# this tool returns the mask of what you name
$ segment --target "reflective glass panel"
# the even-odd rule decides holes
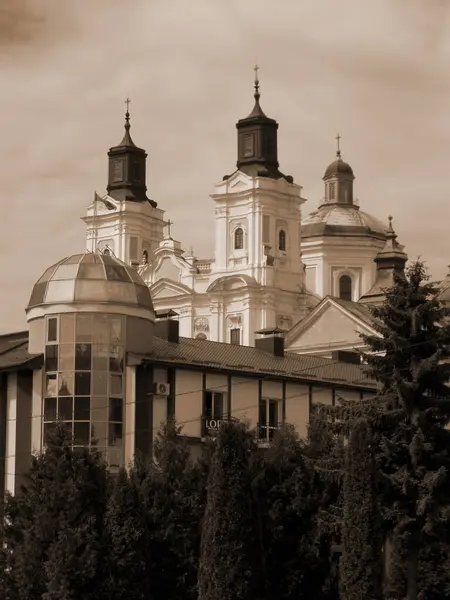
[[[76,288],[75,299],[80,302],[87,301],[92,301],[105,302],[110,300],[109,293],[107,286],[108,282],[105,280],[78,279],[76,283]]]
[[[90,397],[75,397],[74,404],[74,421],[90,421]]]
[[[49,374],[51,375],[46,375],[46,390],[45,392],[46,396],[53,397],[57,396],[57,374]]]
[[[140,305],[152,309],[153,305],[150,294],[149,289],[144,285],[139,285],[135,284],[135,290],[137,302]]]
[[[107,279],[113,281],[122,281],[129,282],[130,280],[126,270],[123,266],[111,265],[105,265],[105,270]]]
[[[59,265],[51,278],[52,282],[53,281],[69,279],[73,279],[76,278],[78,270],[78,264],[66,264]]]
[[[118,396],[122,395],[122,376],[113,374],[111,375],[110,376],[110,395],[114,396]]]
[[[38,281],[38,284],[47,282],[49,280],[56,269],[59,263],[57,265],[53,265],[47,269]]]
[[[121,344],[123,332],[122,331],[122,319],[119,317],[110,317],[110,340],[111,344]]]
[[[57,413],[57,402],[56,398],[51,397],[53,398],[45,398],[44,403],[44,420],[47,421],[56,421]]]
[[[36,283],[32,291],[31,297],[29,301],[29,306],[34,306],[43,303],[47,287],[47,281],[42,283]]]
[[[57,341],[58,329],[58,321],[56,317],[51,317],[53,318],[48,318],[47,323],[47,341],[50,342],[55,342]]]
[[[108,442],[108,426],[105,421],[101,422],[101,421],[97,422],[93,420],[91,427],[91,432],[93,440],[95,440],[99,449],[105,450]]]
[[[44,445],[48,443],[48,437],[52,430],[53,431],[55,429],[56,425],[56,423],[45,423],[44,426]]]
[[[88,264],[84,263],[79,266],[78,277],[81,279],[92,279],[102,280],[106,279],[105,274],[104,266],[100,264]]]
[[[78,396],[85,396],[90,395],[91,389],[91,372],[77,372],[75,375],[75,394]]]
[[[60,343],[73,343],[75,338],[74,339],[75,334],[74,330],[75,324],[75,315],[71,314],[60,315]]]
[[[122,441],[122,423],[109,423],[109,431],[108,442],[109,446],[121,445]]]
[[[134,285],[130,282],[131,283],[126,283],[114,281],[107,281],[105,283],[107,290],[108,297],[107,295],[108,300],[113,301],[129,303],[136,304],[136,299],[134,289]]]
[[[105,371],[108,369],[109,353],[109,346],[105,345],[93,345],[93,370]]]
[[[58,371],[58,345],[54,344],[55,345],[47,345],[45,351],[45,370],[49,372],[54,371]]]
[[[69,302],[73,301],[74,297],[75,284],[75,280],[65,280],[63,281],[49,281],[47,285],[47,290],[45,296],[45,303],[58,302]]]
[[[91,371],[91,360],[92,348],[91,344],[76,344],[75,349],[75,370]]]
[[[69,397],[62,398],[58,398],[58,419],[65,421],[72,421],[73,417],[73,398]]]
[[[74,373],[59,373],[59,383],[58,396],[74,396]]]
[[[93,339],[94,343],[99,344],[109,344],[109,320],[108,315],[94,315],[93,334]]]
[[[105,372],[95,372],[94,370],[93,377],[93,388],[92,392],[94,396],[106,396],[108,392],[108,374]]]
[[[127,270],[128,274],[132,281],[136,284],[141,285],[145,285],[141,277],[135,269],[131,268]]]
[[[90,441],[90,422],[74,422],[74,445],[88,446]]]
[[[91,399],[91,419],[98,422],[107,423],[108,407],[108,400],[106,396],[93,396]]]
[[[76,320],[75,332],[76,342],[89,342],[92,340],[93,326],[93,319],[92,315],[86,314],[78,314]]]
[[[73,264],[77,264],[81,261],[84,256],[85,255],[79,254],[69,257],[67,260],[63,261],[65,265]]]
[[[123,402],[122,398],[109,398],[109,422],[123,422]]]
[[[123,369],[123,350],[122,346],[115,345],[111,345],[110,348],[109,367],[110,371],[117,372],[121,372]]]
[[[59,368],[63,371],[71,371],[74,369],[75,359],[75,346],[72,342],[68,344],[61,344],[59,347]]]
[[[117,265],[117,259],[114,257],[110,255],[102,254],[101,257],[101,259],[105,265]]]

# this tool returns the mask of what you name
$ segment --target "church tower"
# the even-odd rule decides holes
[[[146,181],[147,155],[145,150],[136,146],[131,137],[130,126],[129,99],[126,100],[127,108],[125,116],[125,132],[122,140],[117,146],[111,147],[108,153],[108,175],[107,194],[102,197],[95,193],[93,203],[87,208],[87,214],[83,219],[87,226],[87,249],[91,251],[95,248],[106,249],[123,261],[136,266],[142,262],[143,258],[150,259],[153,251],[163,238],[164,220],[164,211],[158,208],[155,201],[148,198]]]
[[[255,67],[254,106],[250,114],[237,122],[237,169],[217,184],[211,197],[215,204],[215,259],[211,266],[211,280],[210,291],[218,290],[219,282],[224,295],[226,284],[236,290],[228,297],[240,295],[237,290],[241,288],[241,296],[253,296],[244,300],[247,314],[243,343],[253,344],[253,333],[261,328],[278,326],[285,329],[300,316],[304,285],[304,272],[300,254],[300,238],[301,206],[305,200],[301,195],[302,188],[280,170],[278,156],[278,123],[263,112],[260,102],[258,67]],[[242,312],[243,308],[236,300],[234,310]],[[219,332],[218,338],[227,341],[227,335]],[[227,311],[222,302],[220,310]]]

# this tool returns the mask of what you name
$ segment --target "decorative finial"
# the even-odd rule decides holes
[[[337,158],[341,158],[340,141],[341,137],[339,133],[338,133],[335,139],[336,139],[337,143],[337,149],[336,154]]]
[[[127,129],[129,129],[130,125],[129,121],[130,121],[129,105],[131,102],[131,100],[127,97],[126,101],[125,99],[125,103],[127,106],[127,108],[125,116],[125,122],[126,120],[125,127]]]
[[[257,63],[256,62],[254,69],[255,74],[254,87],[255,90],[254,97],[256,101],[259,101],[260,95],[259,88],[259,84],[258,73],[259,67]]]
[[[393,233],[394,231],[392,224],[393,218],[390,214],[388,217],[389,222],[388,231],[388,232]]]

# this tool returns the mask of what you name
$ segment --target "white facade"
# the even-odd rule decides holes
[[[318,300],[305,292],[303,267],[300,255],[301,234],[300,230],[302,197],[301,187],[282,178],[252,177],[238,170],[232,176],[216,185],[212,196],[216,230],[214,259],[201,260],[183,250],[180,243],[163,234],[164,225],[163,212],[147,203],[119,202],[108,196],[103,199],[116,209],[109,209],[99,201],[90,206],[84,219],[88,226],[87,247],[109,248],[118,258],[128,263],[136,261],[139,252],[139,273],[150,288],[156,311],[173,310],[179,314],[181,336],[202,337],[215,341],[253,345],[255,332],[260,329],[278,326],[286,330],[303,317]]]

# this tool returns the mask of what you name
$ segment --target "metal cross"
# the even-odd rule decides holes
[[[255,81],[258,81],[258,72],[259,68],[258,64],[255,64],[254,70],[255,74]]]
[[[340,141],[341,137],[339,133],[338,133],[335,139],[337,140],[337,156],[340,156],[341,151],[340,150]]]
[[[131,102],[131,100],[127,97],[126,101],[125,102],[127,106],[127,112],[129,112],[129,105]]]
[[[172,236],[171,235],[171,225],[173,225],[173,222],[169,219],[166,224],[167,224],[168,230],[168,237]]]

